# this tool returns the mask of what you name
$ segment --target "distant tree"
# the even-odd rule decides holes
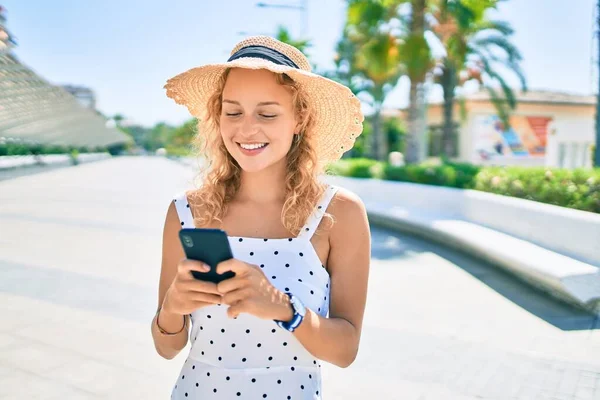
[[[112,118],[118,126],[119,125],[120,125],[125,118],[122,114],[118,113],[119,114],[115,114]]]
[[[432,29],[446,49],[446,56],[438,67],[442,72],[436,75],[436,82],[442,86],[444,98],[443,152],[447,157],[454,153],[454,119],[453,115],[457,88],[469,81],[477,81],[483,89],[487,90],[501,120],[508,126],[510,111],[516,107],[516,97],[500,72],[502,70],[513,72],[519,79],[523,90],[527,89],[524,75],[519,64],[522,59],[520,52],[509,40],[514,31],[507,22],[487,19],[485,12],[496,7],[498,0],[464,0],[460,1],[446,0],[437,0],[438,4],[434,13],[437,23]],[[497,86],[501,87],[501,94],[497,93]]]
[[[197,121],[195,118],[187,121],[180,126],[172,130],[169,137],[168,143],[170,146],[183,147],[188,147],[197,133]]]
[[[151,129],[147,133],[144,138],[143,145],[146,150],[151,151],[155,151],[155,150],[166,146],[172,133],[175,128],[172,126],[164,122],[159,122]]]
[[[391,31],[387,22],[397,14],[401,1],[348,0],[347,19],[341,38],[336,47],[337,54],[335,59],[336,67],[335,72],[325,75],[346,85],[356,94],[368,94],[373,112],[369,119],[372,130],[368,136],[370,140],[369,147],[372,156],[380,160],[385,160],[388,149],[388,142],[382,128],[381,113],[386,96],[396,84],[402,72],[400,49],[401,41]]]
[[[309,40],[299,40],[292,38],[292,37],[288,29],[284,25],[279,25],[275,36],[277,40],[293,46],[299,49],[304,55],[308,57],[307,51],[312,45]]]

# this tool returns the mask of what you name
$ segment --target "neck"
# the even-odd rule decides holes
[[[250,202],[258,204],[270,204],[285,201],[286,190],[285,179],[286,171],[285,158],[282,163],[275,164],[268,168],[257,172],[250,172],[242,171],[241,176],[240,186],[235,199],[242,202]]]

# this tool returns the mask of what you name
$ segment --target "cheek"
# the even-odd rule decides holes
[[[231,130],[231,125],[225,118],[221,118],[219,124],[219,128],[222,135],[223,136],[230,135]]]
[[[271,124],[266,128],[268,133],[270,137],[283,143],[292,142],[295,126],[296,125],[288,120],[281,120]]]

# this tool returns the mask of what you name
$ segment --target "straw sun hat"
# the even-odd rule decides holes
[[[316,113],[315,123],[316,149],[319,159],[326,163],[338,160],[344,152],[348,151],[354,145],[355,139],[362,133],[362,123],[364,119],[359,101],[346,86],[311,72],[310,63],[300,50],[294,47],[267,36],[254,36],[243,40],[234,47],[227,62],[216,64],[210,64],[191,69],[168,80],[165,86],[167,96],[179,104],[185,105],[191,114],[203,122],[207,119],[207,101],[217,88],[219,78],[229,68],[267,69],[275,73],[286,73],[304,89]]]

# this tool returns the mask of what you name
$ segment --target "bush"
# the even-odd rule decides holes
[[[410,182],[442,186],[446,186],[460,188],[471,188],[474,184],[475,177],[478,173],[480,168],[469,164],[452,164],[448,163],[439,165],[410,165],[399,167],[395,167],[388,164],[384,168],[384,179]]]
[[[454,163],[448,162],[446,165],[453,167],[456,171],[456,175],[455,179],[456,183],[455,187],[460,188],[473,188],[475,184],[476,179],[482,167],[473,164],[465,163]]]
[[[477,190],[572,208],[591,212],[600,213],[600,168],[567,170],[538,167],[482,167],[465,163],[445,163],[438,165],[410,165],[398,167],[368,159],[344,159],[331,165],[329,169],[333,174],[363,178],[368,177],[424,184]]]
[[[166,149],[167,155],[172,156],[188,157],[193,155],[193,153],[192,149],[188,146],[167,146]]]
[[[600,213],[600,168],[592,169],[579,169],[571,170],[563,169],[508,167],[504,168],[498,167],[482,168],[482,172],[478,175],[474,189],[504,195],[516,197],[593,212]]]
[[[99,152],[107,151],[102,147],[83,147],[79,148],[56,145],[36,143],[30,143],[26,144],[21,142],[5,140],[0,142],[0,156],[34,155],[65,154],[69,154],[72,150],[76,150],[80,153]]]
[[[359,178],[372,178],[378,175],[377,170],[378,164],[382,164],[375,160],[364,158],[355,158],[353,159],[342,159],[337,162],[330,165],[328,169],[329,172],[336,175],[349,176]]]

